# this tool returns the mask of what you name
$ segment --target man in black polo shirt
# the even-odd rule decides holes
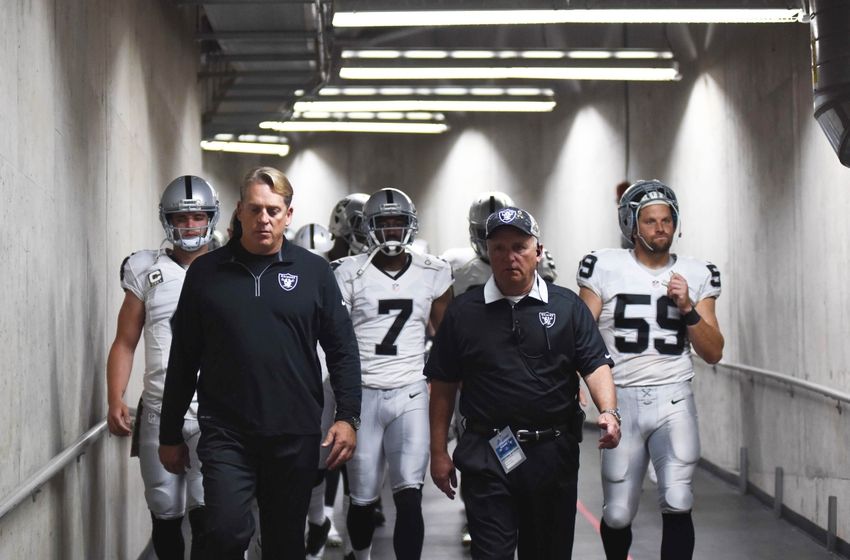
[[[184,413],[197,386],[201,434],[198,450],[204,482],[208,533],[204,558],[241,559],[255,527],[250,507],[255,496],[258,504],[264,557],[305,558],[304,527],[311,489],[317,474],[323,394],[322,377],[316,352],[317,341],[323,346],[337,405],[335,421],[322,444],[331,448],[327,466],[334,469],[349,459],[354,451],[360,408],[360,365],[356,338],[333,273],[323,258],[284,240],[284,231],[291,219],[292,186],[280,171],[268,167],[254,170],[243,181],[237,212],[243,234],[222,248],[198,258],[188,272],[172,323],[173,337],[164,390],[160,436],[160,459],[169,472],[182,473],[189,462],[181,431]]]
[[[620,435],[616,396],[610,369],[613,364],[588,309],[572,291],[544,282],[535,270],[542,251],[538,227],[533,217],[522,209],[508,207],[492,214],[486,222],[487,249],[493,273],[485,285],[464,293],[452,302],[438,332],[425,371],[432,385],[430,407],[431,435],[431,474],[436,485],[452,499],[456,482],[455,463],[463,474],[473,558],[512,560],[517,549],[520,559],[563,559],[571,556],[575,520],[579,447],[583,414],[577,402],[578,384],[576,372],[582,375],[599,410],[600,448],[612,448],[618,444]],[[462,383],[460,410],[468,422],[454,454],[454,463],[447,451],[447,434],[457,388]]]

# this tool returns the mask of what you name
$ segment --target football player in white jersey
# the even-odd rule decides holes
[[[204,499],[200,469],[196,448],[200,433],[196,416],[197,402],[193,402],[185,419],[183,433],[190,450],[190,468],[184,475],[175,475],[166,471],[159,461],[158,450],[160,415],[164,382],[172,336],[170,322],[178,301],[187,268],[196,258],[208,251],[219,214],[219,202],[214,188],[201,177],[186,175],[172,181],[162,195],[158,213],[171,249],[137,251],[125,259],[121,268],[121,283],[126,295],[119,312],[116,336],[109,352],[107,364],[108,428],[113,435],[128,436],[132,430],[127,406],[123,398],[130,378],[134,354],[140,337],[144,331],[145,357],[144,388],[137,412],[133,446],[139,457],[147,504],[152,516],[152,544],[159,559],[184,559],[184,543],[181,526],[187,507],[192,531],[191,559],[197,559],[202,549]]]
[[[721,292],[720,271],[711,263],[669,252],[679,223],[678,201],[671,188],[656,180],[634,182],[623,194],[618,208],[622,235],[633,242],[634,249],[606,249],[586,255],[580,263],[577,276],[581,296],[597,320],[601,334],[616,364],[613,372],[622,419],[622,438],[618,448],[602,451],[603,514],[600,532],[608,560],[627,558],[632,538],[631,524],[637,510],[643,479],[650,459],[657,473],[658,499],[663,519],[661,560],[692,559],[694,544],[692,477],[700,452],[696,409],[691,384],[694,372],[690,347],[709,364],[721,360],[724,342],[715,313],[715,301]]]
[[[333,237],[334,245],[328,253],[329,260],[333,261],[349,255],[357,255],[368,251],[368,243],[363,225],[363,208],[370,195],[363,193],[353,193],[344,197],[337,202],[331,212],[328,228]],[[340,469],[327,472],[326,479],[325,511],[327,516],[331,517],[341,474],[345,476],[347,465],[343,465]],[[328,544],[332,546],[344,545],[345,551],[350,552],[351,548],[347,533],[340,534],[332,523],[328,538]],[[344,518],[347,515],[349,502],[347,478],[344,482],[345,494],[342,502]],[[383,525],[384,520],[379,501],[375,511],[378,525]]]
[[[393,544],[396,557],[404,560],[420,558],[425,528],[421,510],[421,491],[429,459],[428,387],[423,375],[427,324],[438,327],[452,296],[452,275],[450,265],[439,258],[410,251],[409,247],[418,228],[416,210],[409,197],[398,189],[386,188],[375,192],[364,205],[365,226],[371,249],[369,253],[344,258],[334,263],[336,276],[345,302],[350,312],[360,351],[363,389],[361,424],[356,452],[347,466],[351,499],[347,523],[354,559],[369,559],[374,525],[373,508],[380,494],[386,468],[388,472],[396,510]]]

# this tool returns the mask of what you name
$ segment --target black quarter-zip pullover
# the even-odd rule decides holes
[[[332,272],[324,259],[286,241],[278,253],[270,256],[253,255],[245,251],[238,240],[231,240],[226,246],[198,258],[188,271],[172,323],[172,343],[163,399],[160,443],[171,445],[181,443],[183,417],[197,386],[200,418],[208,416],[237,430],[262,436],[286,434],[310,435],[319,434],[323,397],[320,363],[316,352],[317,341],[324,350],[337,404],[336,419],[359,416],[361,393],[359,353],[351,322]]]

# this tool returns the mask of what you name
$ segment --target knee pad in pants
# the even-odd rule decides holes
[[[661,507],[662,513],[679,514],[689,512],[693,507],[693,494],[690,487],[685,485],[677,485],[665,489]]]

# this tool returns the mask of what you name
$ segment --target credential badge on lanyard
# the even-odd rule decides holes
[[[526,457],[518,442],[509,427],[505,427],[489,440],[489,443],[505,472],[509,473],[525,461]]]

